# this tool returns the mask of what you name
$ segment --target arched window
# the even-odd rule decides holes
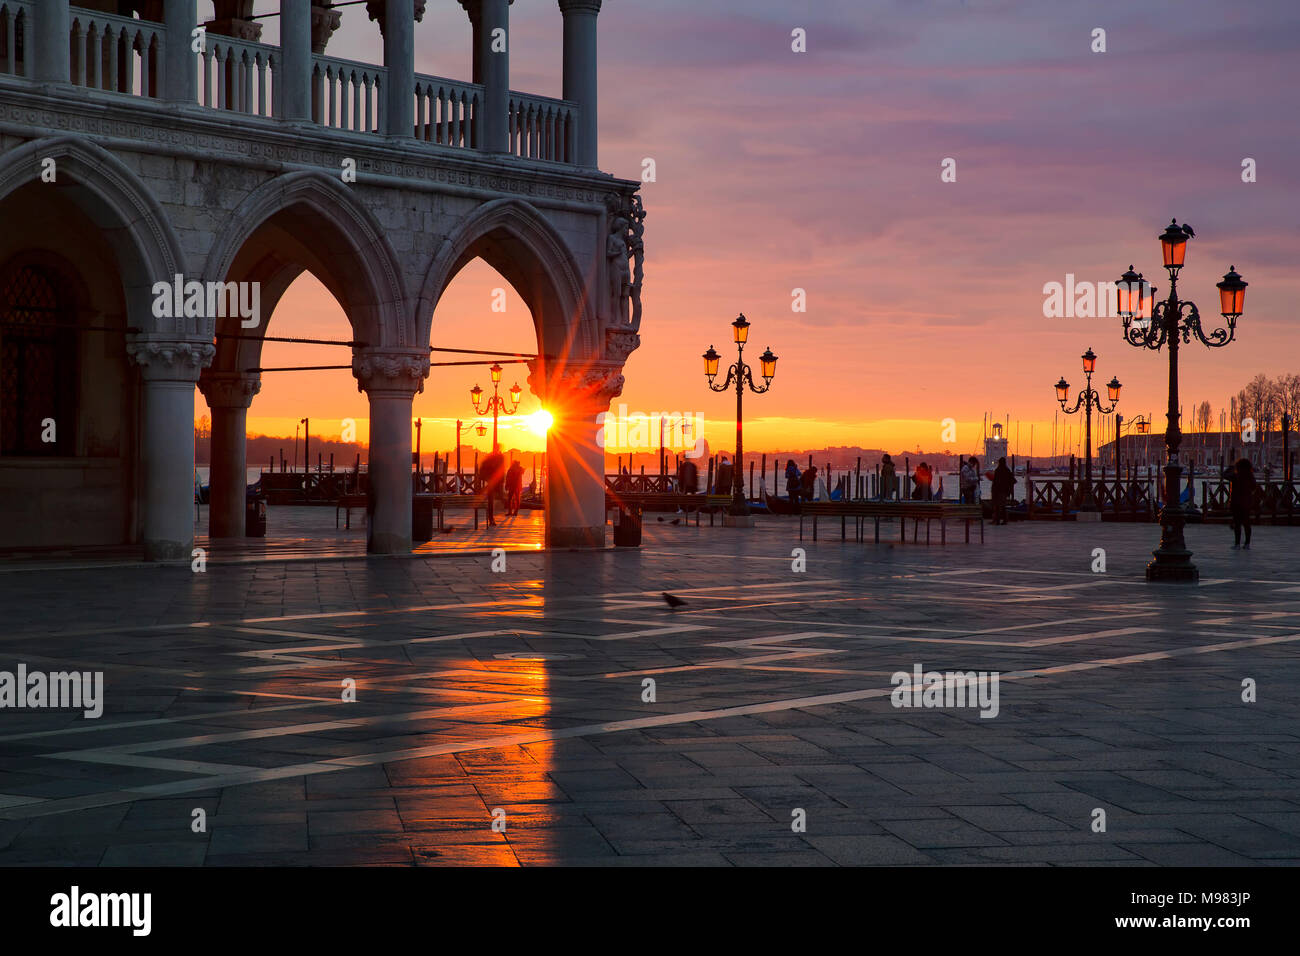
[[[75,454],[75,410],[77,406],[77,366],[75,317],[56,275],[40,266],[26,264],[0,272],[0,455],[54,456]]]

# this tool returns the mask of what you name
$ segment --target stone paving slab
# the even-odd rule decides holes
[[[1223,527],[1187,528],[1203,578],[1194,586],[1148,586],[1140,573],[1159,530],[1149,525],[1022,524],[990,529],[986,546],[799,541],[795,521],[767,518],[754,529],[647,526],[644,548],[593,552],[511,551],[503,574],[480,552],[373,560],[322,550],[332,560],[212,564],[202,575],[183,568],[47,566],[0,570],[0,669],[103,671],[104,715],[95,721],[69,710],[0,709],[0,866],[691,865],[1292,865],[1300,861],[1300,576],[1295,529],[1259,527],[1252,552],[1232,552]],[[998,673],[998,715],[984,718],[979,707],[894,707],[895,671]],[[1093,547],[1106,548],[1108,572],[1091,573]],[[672,612],[659,595],[667,590],[688,602]],[[793,549],[804,548],[808,570],[792,571]],[[1241,699],[1246,678],[1256,682],[1256,702]],[[1106,831],[1092,831],[1097,810],[1106,812]]]

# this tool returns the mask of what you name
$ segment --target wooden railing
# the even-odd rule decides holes
[[[31,75],[30,41],[34,2],[30,0],[0,0],[0,74],[4,74],[27,77]]]
[[[659,494],[674,493],[678,490],[675,476],[668,475],[632,474],[614,474],[605,476],[605,490],[623,494]]]
[[[1101,511],[1126,520],[1155,520],[1157,516],[1155,479],[1105,480],[1094,478],[1092,485],[1093,497]],[[1067,478],[1039,478],[1029,477],[1025,484],[1028,517],[1064,517],[1078,509],[1086,487],[1084,479],[1074,480]]]
[[[147,97],[159,96],[158,81],[165,31],[163,24],[72,7],[71,31],[71,81],[77,85],[102,91]]]
[[[1300,484],[1294,481],[1259,481],[1257,485],[1252,511],[1257,518],[1268,518],[1274,523],[1293,523],[1300,518]],[[1205,517],[1226,517],[1230,515],[1230,486],[1227,480],[1202,482],[1202,496],[1201,510]]]
[[[313,100],[312,108],[314,121],[327,127],[355,132],[382,134],[384,127],[384,102],[387,79],[387,68],[317,54],[312,56],[313,64],[312,82]]]
[[[453,473],[438,473],[423,472],[414,478],[416,493],[431,494],[482,494],[483,482],[477,475],[468,473],[457,474]]]
[[[456,147],[475,148],[482,142],[482,113],[485,89],[479,84],[464,83],[443,78],[417,74],[415,78],[415,136],[417,140]]]
[[[204,52],[200,54],[199,99],[201,104],[216,109],[231,110],[257,116],[270,117],[278,114],[276,87],[280,65],[278,48],[264,44],[213,34],[206,37]]]
[[[576,151],[576,140],[578,109],[576,104],[566,101],[525,94],[511,91],[508,100],[509,132],[509,151],[519,157],[568,163],[573,162]]]

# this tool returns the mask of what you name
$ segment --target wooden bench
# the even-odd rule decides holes
[[[841,518],[842,541],[846,538],[846,522],[849,517],[855,518],[856,540],[863,540],[863,530],[866,519],[874,519],[874,542],[880,542],[880,520],[886,518],[900,519],[900,541],[906,541],[906,520],[913,519],[914,542],[919,539],[919,523],[925,521],[927,529],[926,544],[931,543],[931,521],[939,520],[941,530],[941,543],[946,543],[946,525],[949,520],[962,520],[965,524],[965,541],[969,544],[971,521],[979,521],[980,541],[984,543],[984,524],[982,508],[979,504],[960,504],[944,502],[925,502],[915,501],[881,502],[859,501],[833,502],[806,502],[801,505],[800,524],[800,537],[802,541],[804,517],[812,517],[812,539],[817,541],[817,523],[820,516]]]
[[[455,494],[439,494],[426,496],[433,499],[437,516],[437,530],[441,532],[445,531],[445,509],[449,506],[472,508],[474,513],[474,529],[479,530],[479,510],[486,510],[486,504],[481,495]],[[354,508],[366,509],[368,505],[368,495],[363,494],[341,495],[336,502],[336,530],[340,511],[345,513],[345,528],[350,529],[350,511]]]
[[[708,512],[711,527],[715,524],[714,515],[724,513],[733,499],[727,495],[667,493],[620,494],[606,490],[606,510],[639,508],[644,512],[651,511],[675,513],[680,510],[689,516],[694,513],[696,526],[700,526],[700,513]]]

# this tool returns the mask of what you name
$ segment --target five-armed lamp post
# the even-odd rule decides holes
[[[1153,306],[1155,289],[1130,267],[1117,284],[1118,311],[1123,323],[1124,337],[1132,346],[1156,350],[1169,345],[1169,368],[1164,505],[1160,514],[1161,539],[1146,570],[1147,581],[1196,581],[1199,576],[1184,539],[1184,514],[1181,504],[1181,467],[1177,458],[1181,441],[1178,394],[1178,341],[1189,344],[1193,335],[1208,347],[1220,348],[1234,340],[1236,322],[1243,312],[1246,284],[1232,266],[1217,287],[1220,293],[1220,311],[1228,326],[1205,334],[1196,304],[1178,298],[1177,279],[1184,262],[1187,240],[1195,235],[1191,227],[1173,221],[1160,236],[1164,266],[1170,274],[1171,290],[1168,299]]]
[[[734,340],[738,348],[738,361],[729,367],[725,382],[720,385],[713,383],[719,369],[720,355],[713,346],[704,354],[705,372],[710,389],[716,392],[725,392],[734,382],[736,391],[736,444],[734,460],[734,492],[729,514],[736,516],[746,516],[750,514],[742,483],[743,427],[743,397],[745,385],[758,394],[767,392],[774,377],[778,358],[769,348],[759,357],[764,386],[756,387],[751,368],[743,360],[743,349],[746,343],[750,324],[742,314],[732,323]]]
[[[1099,512],[1093,493],[1092,469],[1091,420],[1093,408],[1102,414],[1114,413],[1122,385],[1114,376],[1107,385],[1110,408],[1105,407],[1098,392],[1091,387],[1091,379],[1094,372],[1097,357],[1090,348],[1082,356],[1083,370],[1086,377],[1086,384],[1072,408],[1066,408],[1069,386],[1063,376],[1055,386],[1058,400],[1064,413],[1068,415],[1076,413],[1083,407],[1086,421],[1085,470],[1084,488],[1078,509],[1083,512]]]
[[[480,403],[484,390],[476,384],[471,391],[471,398],[477,414],[484,415],[491,411],[493,418],[493,453],[499,452],[498,429],[498,414],[512,415],[518,410],[522,389],[516,384],[510,388],[511,403],[509,407],[499,393],[499,386],[503,369],[495,362],[490,369],[493,386],[493,395],[487,399],[486,407],[480,408]]]

